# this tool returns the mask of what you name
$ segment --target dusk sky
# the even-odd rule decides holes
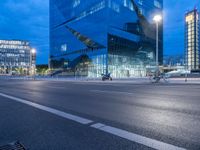
[[[0,11],[0,39],[15,39],[30,40],[32,47],[36,48],[38,57],[36,62],[39,64],[43,64],[48,63],[49,48],[49,0],[1,0],[0,3],[1,8]],[[184,15],[187,10],[192,10],[197,2],[198,2],[197,8],[200,8],[200,2],[196,0],[164,0],[164,23],[165,21],[164,30],[164,50],[165,55],[178,54],[184,54]]]

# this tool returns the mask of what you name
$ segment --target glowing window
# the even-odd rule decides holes
[[[186,17],[186,22],[190,22],[194,20],[194,16],[195,15],[191,14],[187,16]]]

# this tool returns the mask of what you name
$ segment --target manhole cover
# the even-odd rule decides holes
[[[0,146],[0,150],[26,150],[24,146],[18,141],[16,142],[10,143],[6,145],[2,146]]]

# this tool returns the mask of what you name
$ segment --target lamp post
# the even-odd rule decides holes
[[[188,73],[187,75],[188,65],[187,60],[185,60],[185,82],[189,81],[188,80]]]
[[[155,15],[153,19],[155,21],[156,25],[156,63],[157,69],[159,67],[159,63],[158,58],[159,60],[158,56],[159,58],[159,53],[158,55],[159,51],[159,36],[158,38],[159,34],[159,23],[161,22],[162,18],[162,16],[160,15]]]
[[[33,67],[33,78],[35,81],[35,73],[36,65],[35,67],[36,63],[35,65],[36,61],[36,49],[32,48],[34,49],[31,49],[31,64]]]

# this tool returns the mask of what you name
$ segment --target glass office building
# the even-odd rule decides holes
[[[186,60],[186,64],[189,70],[195,70],[199,69],[200,63],[200,58],[199,60],[200,55],[199,38],[199,13],[196,8],[194,10],[187,13],[186,12],[185,19],[185,46]]]
[[[35,60],[32,59],[31,49],[30,45],[28,41],[14,40],[0,40],[0,74],[10,74],[14,72],[22,74],[29,74],[31,71],[33,65],[35,65]]]
[[[111,73],[112,77],[123,77],[146,76],[146,68],[155,65],[156,33],[156,26],[152,21],[153,16],[158,13],[162,14],[163,3],[162,0],[50,0],[50,66],[54,69],[62,70],[68,74],[71,74],[90,77],[99,77],[103,73]],[[163,57],[163,26],[161,22],[159,29],[159,61],[162,65]]]

